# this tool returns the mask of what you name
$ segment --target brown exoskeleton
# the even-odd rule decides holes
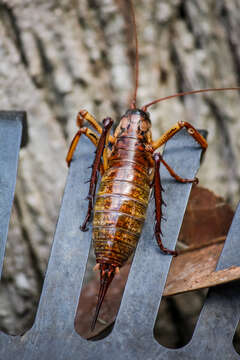
[[[151,188],[154,188],[155,205],[156,209],[155,216],[155,237],[162,252],[171,255],[177,255],[176,251],[168,249],[162,244],[161,235],[162,201],[162,190],[159,172],[159,168],[161,161],[175,180],[184,183],[197,183],[197,179],[184,179],[177,175],[174,171],[164,160],[157,150],[179,131],[185,127],[190,135],[197,141],[205,151],[207,147],[207,142],[197,130],[189,123],[184,121],[178,122],[157,140],[152,140],[151,121],[147,109],[155,103],[172,98],[187,95],[213,91],[230,90],[240,90],[236,87],[212,89],[195,90],[176,94],[155,100],[141,107],[136,105],[138,82],[138,46],[134,10],[130,2],[135,33],[136,51],[136,80],[134,94],[129,108],[121,118],[113,136],[109,133],[114,120],[105,117],[102,128],[91,114],[85,110],[80,111],[77,118],[79,129],[72,142],[67,157],[67,164],[71,163],[74,151],[82,134],[88,137],[96,147],[96,155],[93,163],[88,194],[88,210],[84,221],[81,227],[81,231],[87,231],[87,226],[93,211],[93,242],[95,250],[97,264],[95,268],[100,270],[100,287],[97,305],[91,328],[94,329],[102,303],[108,288],[114,276],[134,251],[137,245],[145,219]],[[99,171],[101,175],[101,180],[98,192],[96,196],[95,195]],[[96,130],[94,131],[87,127],[81,127],[85,120]]]

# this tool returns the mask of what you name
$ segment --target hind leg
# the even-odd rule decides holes
[[[103,121],[103,129],[97,145],[96,154],[92,167],[92,169],[91,176],[89,181],[90,185],[89,186],[89,190],[87,198],[89,202],[88,204],[88,208],[86,216],[81,228],[82,231],[86,231],[88,230],[86,226],[90,219],[92,213],[95,194],[98,177],[98,172],[100,168],[101,161],[102,155],[103,157],[105,147],[108,140],[110,130],[113,123],[113,120],[110,118],[105,118]],[[107,161],[107,157],[106,160],[104,161]]]
[[[166,254],[176,256],[177,252],[173,250],[168,249],[163,245],[161,237],[162,234],[161,229],[162,210],[162,206],[164,203],[162,197],[162,193],[163,189],[161,185],[159,170],[161,160],[161,156],[158,153],[153,155],[154,161],[154,177],[153,184],[154,188],[155,208],[155,236],[158,244],[162,252]]]

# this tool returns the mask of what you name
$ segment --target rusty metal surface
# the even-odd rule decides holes
[[[182,248],[196,247],[200,248],[211,243],[215,243],[216,239],[222,237],[226,237],[233,219],[234,213],[233,209],[224,200],[224,199],[207,189],[200,186],[197,186],[192,189],[188,204],[179,236],[179,240],[184,246]]]
[[[181,253],[173,259],[164,290],[163,296],[168,296],[178,294],[184,292],[213,286],[231,281],[240,278],[240,267],[233,267],[225,269],[221,271],[216,271],[216,266],[225,242],[225,238],[220,238],[219,240],[204,247],[194,248]]]
[[[0,334],[0,359],[42,360],[47,359],[59,360],[104,359],[143,359],[147,360],[158,359],[195,359],[200,360],[239,359],[232,346],[232,338],[240,313],[240,292],[237,284],[214,289],[210,294],[206,302],[192,340],[188,345],[181,349],[171,350],[160,346],[153,336],[153,328],[171,260],[171,257],[161,254],[153,236],[153,203],[151,202],[148,211],[148,217],[133,262],[121,305],[113,331],[108,337],[100,341],[93,342],[82,339],[74,330],[74,319],[88,255],[92,232],[82,233],[79,229],[85,214],[87,202],[83,200],[87,195],[88,185],[84,183],[88,176],[86,169],[91,164],[94,153],[93,147],[81,139],[70,169],[45,280],[41,298],[33,328],[21,337],[12,337]],[[163,240],[166,246],[174,248],[177,239],[191,186],[190,184],[178,184],[171,178],[164,168],[161,168],[162,184],[165,190],[163,199],[168,205],[164,214],[167,219],[163,224]],[[163,156],[179,175],[190,178],[194,176],[199,166],[201,149],[184,130],[168,142]],[[238,208],[218,266],[219,270],[234,265],[239,265],[238,237],[240,226]]]

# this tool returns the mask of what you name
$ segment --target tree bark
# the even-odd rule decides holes
[[[2,329],[11,333],[21,333],[29,327],[33,320],[44,276],[67,173],[67,169],[64,161],[69,144],[76,130],[75,121],[77,112],[84,107],[100,121],[108,115],[117,121],[128,107],[134,88],[135,60],[132,23],[128,0],[38,0],[32,1],[0,0],[0,110],[26,110],[28,115],[30,138],[28,146],[21,151],[16,192],[8,240],[0,297],[0,320]],[[240,48],[238,44],[240,33],[240,4],[238,0],[209,0],[203,1],[181,0],[135,0],[135,6],[139,44],[140,73],[138,95],[138,105],[142,106],[152,100],[178,92],[202,88],[235,86],[240,83]],[[219,92],[174,99],[156,105],[149,109],[153,125],[154,139],[178,120],[190,121],[195,127],[208,129],[209,146],[199,175],[201,184],[215,191],[235,205],[239,197],[239,167],[240,129],[237,117],[240,111],[239,91]]]

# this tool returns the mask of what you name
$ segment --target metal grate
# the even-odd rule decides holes
[[[0,359],[41,360],[45,359],[60,360],[113,359],[150,360],[161,359],[232,360],[240,358],[233,348],[232,340],[240,315],[240,289],[238,283],[230,284],[215,288],[210,291],[202,311],[191,342],[183,348],[174,350],[166,348],[158,344],[153,335],[153,329],[170,263],[172,258],[161,254],[153,237],[153,203],[149,204],[148,217],[133,262],[115,325],[111,334],[103,340],[92,342],[81,338],[74,330],[74,320],[91,240],[91,231],[83,233],[78,229],[83,219],[87,202],[82,200],[86,197],[88,185],[84,184],[87,168],[92,161],[94,153],[93,146],[82,138],[70,169],[42,293],[34,325],[23,337],[13,337],[0,333]],[[4,201],[0,200],[0,212],[1,250],[0,255],[3,260],[7,225],[10,214],[10,207],[12,202],[21,132],[17,115],[13,115],[13,121],[5,125],[4,116],[0,113],[1,158],[0,163],[0,191],[5,186],[3,174],[9,172],[11,179]],[[163,196],[167,206],[165,215],[167,219],[163,224],[164,243],[170,248],[174,248],[179,232],[191,187],[190,184],[177,184],[166,172],[165,168],[161,168],[162,183],[165,190]],[[167,143],[164,153],[165,158],[181,176],[190,178],[194,176],[199,166],[201,150],[191,137],[183,130]],[[217,269],[223,269],[232,265],[240,266],[240,258],[237,250],[240,230],[240,207],[236,213],[224,248]],[[6,148],[2,141],[12,132],[16,137],[18,146]],[[3,160],[10,150],[16,151],[10,162]]]

